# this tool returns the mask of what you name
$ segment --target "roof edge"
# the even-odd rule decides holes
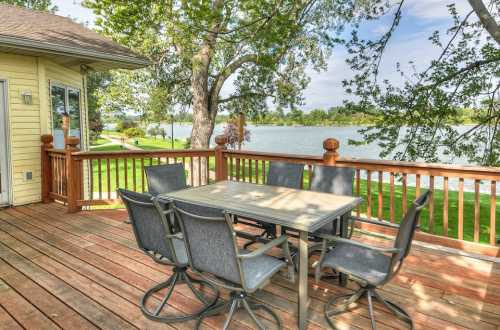
[[[30,50],[36,50],[48,53],[54,53],[60,55],[66,55],[79,56],[90,59],[102,60],[112,62],[117,62],[127,64],[131,64],[140,67],[151,65],[151,61],[147,59],[143,59],[130,56],[119,55],[96,51],[92,51],[84,48],[69,46],[64,46],[52,43],[44,43],[25,38],[11,37],[0,35],[0,43],[12,47],[22,48]]]

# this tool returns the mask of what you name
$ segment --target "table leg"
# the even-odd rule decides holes
[[[304,231],[300,231],[299,236],[299,269],[298,276],[299,286],[298,309],[298,328],[302,330],[307,328],[308,308],[309,304],[308,299],[308,239],[308,233]]]
[[[345,214],[341,216],[340,221],[340,236],[345,239],[348,235],[349,228],[348,227],[350,214]],[[344,273],[339,273],[339,283],[342,287],[347,285],[347,277]]]

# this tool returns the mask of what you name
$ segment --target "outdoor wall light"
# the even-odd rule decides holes
[[[24,104],[29,105],[31,105],[33,101],[33,97],[32,96],[31,91],[23,91],[21,94],[22,99]]]

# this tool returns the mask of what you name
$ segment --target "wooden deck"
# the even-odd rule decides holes
[[[123,211],[98,211],[67,215],[63,206],[54,203],[32,205],[0,210],[0,329],[137,329],[193,329],[193,322],[164,325],[147,320],[140,312],[138,302],[143,292],[157,282],[165,279],[170,273],[169,267],[158,265],[137,250],[130,226],[122,222],[126,215]],[[410,312],[418,329],[500,329],[500,264],[418,245],[413,249],[398,277],[383,288],[382,293],[400,303]],[[254,296],[255,300],[265,303],[278,313],[287,329],[296,329],[296,287],[278,275],[268,287]],[[333,294],[339,294],[348,290],[325,280],[316,286],[311,278],[311,312],[309,329],[329,329],[322,315],[324,302]],[[338,327],[346,329],[366,329],[370,327],[364,300],[362,306],[338,319]],[[406,326],[377,304],[376,313],[379,329],[402,329]],[[193,310],[193,298],[182,291],[174,294],[174,308],[183,311]],[[237,321],[232,324],[233,329],[252,329],[252,325],[243,314],[238,314]],[[205,329],[221,329],[224,316],[208,318]],[[364,236],[356,239],[384,244],[380,239]]]

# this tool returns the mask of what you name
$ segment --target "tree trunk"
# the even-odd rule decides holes
[[[193,59],[193,74],[191,84],[193,99],[193,126],[191,134],[191,149],[198,149],[209,148],[210,140],[214,127],[215,115],[216,109],[211,109],[208,84],[208,74],[211,50],[209,45],[205,45],[201,50]],[[195,185],[200,185],[208,183],[207,170],[208,165],[206,159],[194,160],[192,177]]]

